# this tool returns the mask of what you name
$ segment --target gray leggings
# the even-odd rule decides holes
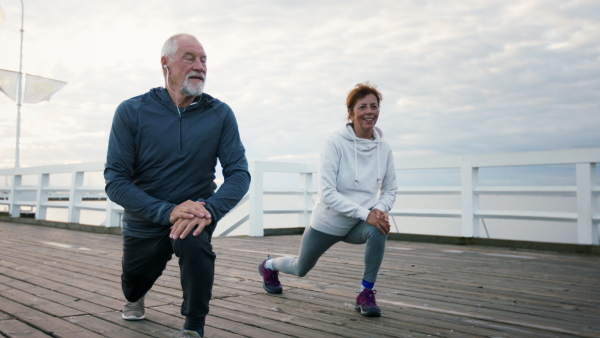
[[[319,258],[332,246],[336,243],[341,241],[352,244],[366,244],[364,259],[364,272],[363,277],[367,282],[375,283],[384,255],[387,236],[379,232],[376,227],[361,220],[346,236],[336,236],[327,234],[309,227],[305,229],[301,242],[299,254],[299,258],[291,257],[282,257],[273,259],[273,265],[274,269],[285,273],[303,277],[315,266]]]

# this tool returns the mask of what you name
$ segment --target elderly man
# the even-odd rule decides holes
[[[159,87],[121,103],[115,113],[109,140],[106,166],[104,172],[107,194],[110,199],[124,208],[123,227],[122,290],[127,301],[122,316],[125,320],[141,320],[145,318],[144,298],[161,274],[174,253],[179,260],[183,298],[181,312],[186,318],[183,329],[174,335],[178,337],[202,337],[212,291],[215,255],[212,250],[211,237],[218,221],[238,203],[248,190],[250,181],[245,149],[241,141],[235,116],[229,105],[203,92],[207,70],[205,50],[195,37],[185,34],[178,34],[168,39],[162,48],[161,67],[165,80],[165,88]],[[223,168],[224,182],[216,193],[215,174],[217,159]]]

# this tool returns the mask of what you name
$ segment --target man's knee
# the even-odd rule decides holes
[[[178,243],[179,245],[179,256],[184,257],[188,256],[197,258],[210,259],[214,261],[216,257],[212,245],[210,241],[210,236],[201,233],[200,235],[196,236],[189,236],[183,240],[176,240],[182,242]]]

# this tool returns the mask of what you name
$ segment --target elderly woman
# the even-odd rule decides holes
[[[314,267],[320,257],[334,244],[341,241],[353,244],[366,244],[364,259],[364,272],[359,294],[356,299],[355,309],[365,316],[381,316],[381,311],[375,300],[376,290],[373,289],[384,256],[386,239],[390,229],[388,213],[392,208],[396,197],[396,179],[392,151],[388,143],[383,140],[383,133],[376,125],[380,112],[379,108],[382,95],[373,85],[367,84],[357,84],[348,95],[346,102],[349,122],[325,140],[320,160],[320,185],[318,197],[311,216],[310,226],[306,228],[302,238],[298,258],[290,257],[268,258],[259,265],[259,272],[263,278],[263,288],[270,293],[281,293],[282,289],[278,276],[279,272],[303,277]]]

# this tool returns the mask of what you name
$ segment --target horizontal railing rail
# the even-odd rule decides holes
[[[90,186],[84,185],[84,176],[93,173],[102,173],[104,169],[104,162],[90,162],[88,163],[5,169],[0,169],[0,176],[4,176],[6,180],[10,179],[12,184],[0,188],[8,198],[0,201],[0,205],[8,206],[8,212],[11,217],[20,217],[24,206],[33,211],[37,220],[47,220],[47,209],[67,209],[67,223],[80,223],[82,210],[101,211],[106,212],[106,217],[102,224],[109,227],[120,226],[123,208],[109,200],[106,196],[103,186]],[[51,185],[51,175],[60,175],[65,174],[70,175],[70,185]],[[29,175],[37,182],[34,184],[25,184],[24,179]],[[91,201],[104,201],[104,204],[88,203]]]
[[[575,225],[572,230],[576,235],[576,244],[599,244],[598,225],[600,221],[598,198],[600,191],[597,174],[597,165],[600,161],[600,148],[580,149],[467,156],[444,156],[396,159],[396,169],[398,173],[405,171],[440,169],[458,170],[460,183],[455,186],[420,186],[412,187],[400,186],[397,191],[398,196],[447,196],[460,199],[460,207],[454,209],[442,208],[437,209],[407,208],[397,205],[389,212],[393,219],[397,217],[446,218],[460,220],[460,229],[457,235],[463,237],[480,237],[480,222],[486,219],[567,222]],[[0,206],[5,205],[11,217],[18,217],[29,209],[39,221],[47,219],[47,210],[54,208],[67,210],[67,222],[78,223],[83,210],[104,211],[106,216],[102,224],[109,227],[120,226],[123,208],[106,198],[103,184],[90,185],[84,183],[85,176],[91,173],[101,174],[105,165],[100,162],[24,168],[0,169],[0,178],[4,177],[4,186],[0,180]],[[264,236],[265,216],[288,215],[298,215],[298,226],[304,227],[308,225],[317,190],[318,174],[318,163],[293,163],[266,161],[250,161],[252,180],[250,191],[232,212],[223,219],[218,228],[222,236],[240,232],[242,228],[248,227],[242,234],[253,236]],[[566,186],[483,186],[479,179],[479,170],[483,168],[541,166],[546,165],[574,165],[575,184]],[[492,210],[479,207],[481,196],[548,196],[572,198],[576,200],[576,211]],[[272,174],[286,174],[298,177],[299,184],[293,188],[277,186],[272,187]],[[296,198],[293,206],[271,206],[265,199],[283,199],[290,197]],[[70,175],[69,184],[50,184],[50,176],[60,174]],[[33,179],[36,183],[25,183],[25,178]]]
[[[396,162],[396,171],[410,170],[455,169],[460,170],[460,186],[442,187],[398,187],[397,195],[452,195],[461,197],[461,207],[457,209],[410,209],[394,208],[388,213],[393,217],[425,217],[461,219],[460,237],[480,237],[479,223],[485,219],[494,219],[563,222],[576,223],[577,244],[599,244],[598,227],[600,219],[596,204],[600,190],[596,176],[596,165],[600,160],[600,148],[581,149],[467,156],[443,156],[422,158],[400,159]],[[253,182],[250,193],[250,202],[254,201],[249,213],[250,236],[263,236],[264,216],[272,214],[299,214],[303,216],[299,222],[302,227],[307,226],[312,208],[312,196],[317,193],[309,178],[318,174],[317,163],[308,164],[268,162],[257,162],[252,169]],[[479,168],[526,166],[559,165],[576,165],[576,186],[481,186],[479,180]],[[479,207],[479,198],[486,195],[551,196],[576,197],[577,212],[501,210],[487,210]],[[295,191],[269,191],[264,188],[265,175],[281,172],[294,172],[302,176],[303,187]],[[303,202],[295,208],[264,207],[263,197],[273,194],[306,196]]]

